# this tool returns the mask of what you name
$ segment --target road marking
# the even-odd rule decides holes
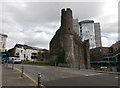
[[[90,75],[86,75],[84,76],[88,76]]]
[[[115,77],[117,79],[120,77]]]
[[[30,77],[30,76],[23,72],[23,74],[31,80],[36,84],[37,84],[37,81]],[[39,85],[43,88],[44,88],[46,87],[42,84]],[[22,72],[20,69],[16,68],[14,68],[20,72]]]
[[[88,76],[97,75],[104,74],[102,73],[96,73],[92,74],[87,74],[83,76]]]
[[[23,72],[23,74],[33,81],[36,85],[37,83],[37,81],[30,77],[30,76]],[[22,72],[20,69],[16,68],[14,68],[20,72]]]

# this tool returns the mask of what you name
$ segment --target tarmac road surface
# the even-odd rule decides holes
[[[24,65],[24,72],[27,74],[33,79],[37,82],[38,73],[41,73],[42,74],[42,78],[41,81],[43,85],[48,86],[118,86],[119,82],[120,82],[119,80],[119,76],[116,74],[101,73],[85,70],[80,70],[69,68],[58,67],[50,66],[42,66],[28,65]],[[21,64],[15,64],[15,67],[21,70]]]

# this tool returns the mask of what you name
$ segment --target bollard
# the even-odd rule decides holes
[[[40,88],[41,80],[41,73],[39,73],[38,76],[38,88]]]
[[[7,61],[7,68],[8,66],[8,59]]]
[[[3,64],[5,67],[5,61],[3,59]]]
[[[23,77],[23,71],[24,69],[23,64],[23,60],[22,62],[22,68],[21,77]]]
[[[56,60],[55,62],[55,66],[57,66]]]
[[[78,66],[78,70],[80,70],[80,63]]]
[[[14,68],[14,61],[12,61],[12,71]]]

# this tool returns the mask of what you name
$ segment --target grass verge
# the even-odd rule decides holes
[[[24,61],[24,64],[34,65],[45,66],[53,66],[53,64],[52,63],[44,62],[32,61]]]

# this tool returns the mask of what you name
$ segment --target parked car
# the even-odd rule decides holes
[[[108,67],[106,66],[101,66],[100,69],[106,71]]]
[[[20,63],[18,64],[22,63],[22,60],[18,58],[14,57],[9,57],[8,63],[15,63],[13,64],[18,63]]]
[[[104,69],[105,68],[106,70],[107,66],[102,66],[99,68]]]

